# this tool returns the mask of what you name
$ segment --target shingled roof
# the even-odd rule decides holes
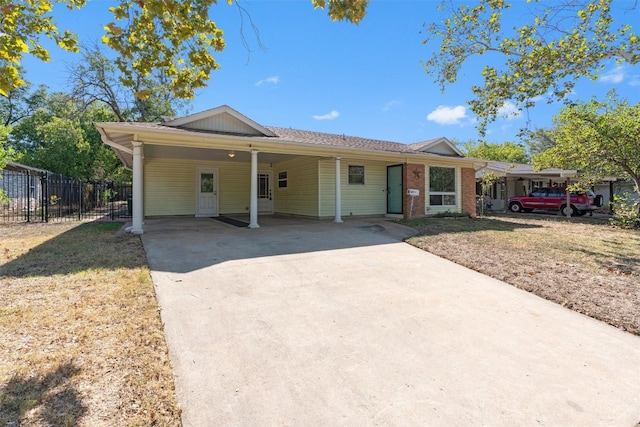
[[[277,136],[273,137],[269,137],[269,140],[280,140],[284,142],[294,142],[308,144],[331,146],[382,151],[406,153],[411,153],[416,151],[410,146],[405,144],[395,142],[358,137],[343,135],[300,130],[294,129],[273,127],[267,126],[266,128],[273,132]]]
[[[95,123],[103,135],[103,140],[124,157],[123,161],[130,160],[130,147],[126,137],[127,133],[132,138],[140,132],[160,133],[173,138],[176,142],[195,134],[202,136],[208,135],[214,138],[226,136],[247,141],[259,141],[287,145],[304,145],[320,147],[334,147],[338,149],[359,150],[402,154],[429,155],[460,158],[465,156],[449,141],[443,137],[410,144],[345,135],[261,125],[228,106],[225,105],[181,118],[167,118],[161,123]]]

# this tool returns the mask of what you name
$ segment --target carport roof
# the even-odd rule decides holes
[[[102,136],[103,142],[111,146],[125,164],[131,166],[132,161],[133,141],[141,141],[145,143],[172,144],[176,146],[186,146],[224,150],[260,149],[260,144],[268,144],[270,148],[279,147],[285,152],[295,149],[295,146],[316,147],[315,155],[325,149],[334,148],[331,152],[322,155],[338,155],[342,152],[352,150],[409,155],[424,155],[433,157],[453,159],[476,163],[474,159],[468,159],[447,139],[442,137],[409,145],[403,143],[351,136],[277,127],[263,126],[225,105],[181,118],[167,118],[163,123],[104,122],[95,124]],[[186,145],[189,140],[191,145]]]
[[[573,178],[579,175],[579,170],[573,170],[554,168],[550,168],[539,170],[535,170],[534,166],[530,164],[524,164],[509,162],[491,161],[487,161],[487,167],[475,173],[477,179],[482,178],[482,175],[488,171],[496,173],[501,176],[509,176],[520,177],[534,180],[539,179],[568,178]],[[608,177],[603,180],[607,181],[610,180],[615,181],[616,178],[612,177]]]

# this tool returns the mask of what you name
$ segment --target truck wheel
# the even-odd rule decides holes
[[[576,208],[572,205],[570,205],[570,215],[572,216],[576,216],[578,212]],[[563,205],[560,207],[560,211],[563,216],[566,216],[567,214],[567,206],[565,205]]]
[[[509,205],[509,208],[512,212],[516,213],[518,213],[522,212],[523,209],[521,204],[517,202],[514,202]]]
[[[603,205],[603,196],[601,195],[597,195],[594,200],[594,205],[598,207],[602,207]]]

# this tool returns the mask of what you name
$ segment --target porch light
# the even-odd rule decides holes
[[[235,157],[235,153],[234,151],[230,151],[228,154],[229,159],[230,158],[234,158]]]

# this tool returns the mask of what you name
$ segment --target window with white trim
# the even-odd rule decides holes
[[[456,172],[455,168],[445,167],[429,167],[429,189],[430,193],[429,198],[431,206],[456,206]]]
[[[287,188],[288,186],[288,172],[286,171],[279,171],[278,174],[278,188]]]
[[[351,185],[365,185],[365,167],[358,165],[348,165],[348,183]]]

